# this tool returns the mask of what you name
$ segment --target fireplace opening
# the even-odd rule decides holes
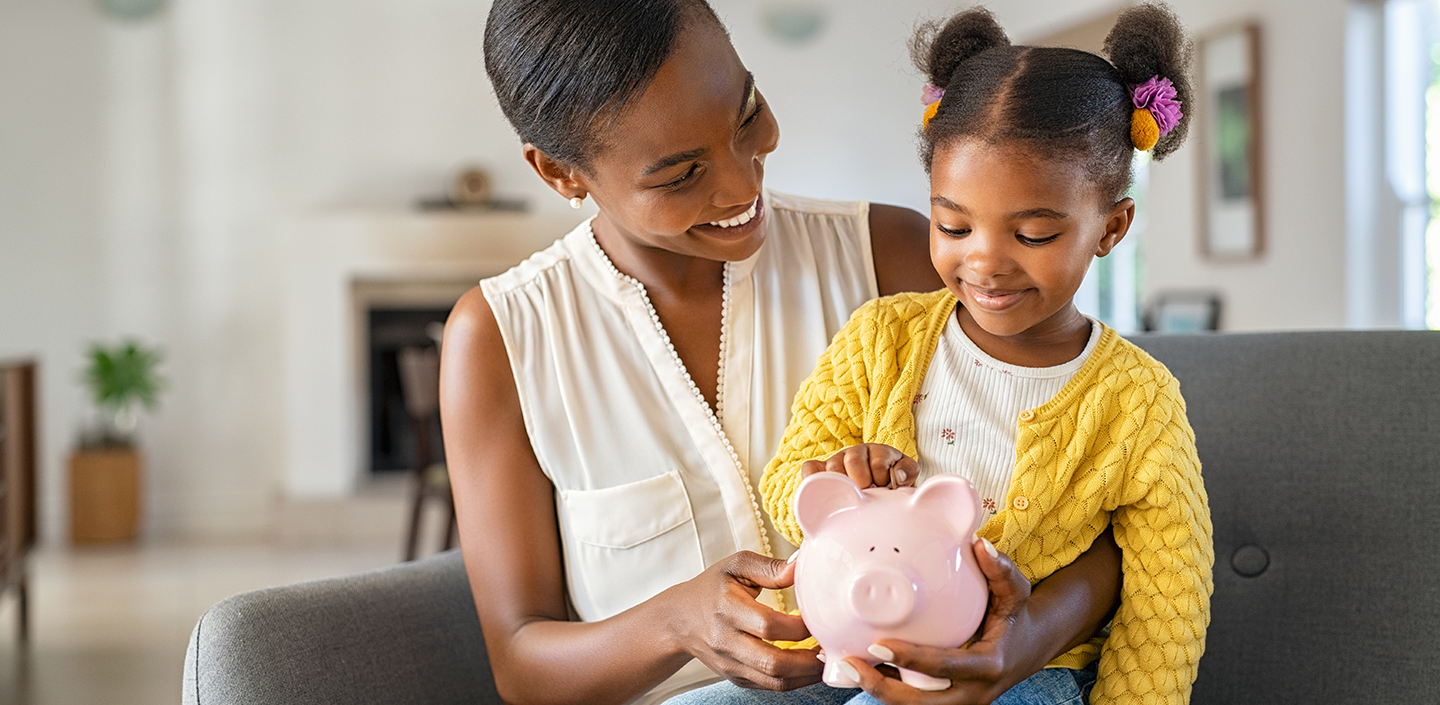
[[[417,451],[417,428],[429,434],[429,463],[444,463],[444,451],[438,411],[430,414],[424,422],[418,424],[408,410],[400,359],[404,350],[431,351],[437,349],[444,324],[450,312],[450,307],[429,307],[425,308],[370,308],[367,313],[368,334],[367,347],[369,374],[369,465],[371,473],[380,474],[412,471]],[[436,394],[439,388],[422,392]]]

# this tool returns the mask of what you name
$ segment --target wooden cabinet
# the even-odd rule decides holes
[[[28,637],[28,601],[26,571],[26,558],[36,539],[36,506],[35,493],[37,469],[38,443],[36,403],[37,367],[34,363],[0,363],[0,597],[16,590],[20,605],[18,625],[21,641]]]

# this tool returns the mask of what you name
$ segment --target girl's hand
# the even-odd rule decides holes
[[[846,475],[860,488],[913,486],[919,474],[917,462],[891,446],[875,443],[865,443],[845,448],[824,461],[812,460],[804,462],[801,467],[801,479],[820,472],[832,472]]]
[[[993,546],[982,539],[976,541],[974,552],[991,591],[989,606],[977,640],[967,648],[953,649],[922,646],[894,640],[882,640],[873,647],[871,653],[899,667],[950,680],[951,688],[941,691],[920,691],[894,678],[888,678],[858,658],[849,658],[844,662],[853,668],[863,689],[887,705],[918,703],[948,704],[991,703],[1012,687],[1040,670],[1051,658],[1045,645],[1039,643],[1029,613],[1030,583],[1006,555],[996,552]]]
[[[661,594],[660,599],[670,600],[673,608],[666,611],[672,617],[669,632],[678,641],[679,647],[714,671],[743,687],[773,690],[789,690],[820,682],[823,666],[812,650],[782,649],[765,642],[774,640],[801,641],[810,635],[800,616],[777,611],[755,600],[761,588],[780,589],[794,585],[794,564],[742,550],[715,564],[700,575]]]

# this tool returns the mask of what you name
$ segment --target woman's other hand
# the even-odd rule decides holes
[[[810,635],[800,617],[777,611],[756,600],[761,588],[779,590],[793,585],[795,565],[744,550],[720,561],[692,580],[673,587],[661,594],[660,600],[673,601],[669,632],[683,649],[714,671],[743,687],[773,690],[789,690],[820,682],[823,666],[813,651],[798,649],[781,649],[766,641],[801,641]]]
[[[824,461],[812,460],[804,462],[801,467],[801,479],[820,472],[832,472],[846,475],[860,488],[913,486],[919,474],[917,462],[891,446],[875,443],[865,443],[845,448]]]
[[[863,689],[887,705],[989,703],[1045,666],[1053,656],[1033,623],[1030,607],[1031,585],[1010,558],[982,539],[974,545],[977,563],[986,577],[991,597],[978,640],[966,648],[952,649],[916,645],[896,640],[882,640],[872,647],[872,654],[896,666],[951,681],[950,688],[940,691],[921,691],[883,674],[857,657],[844,660],[853,668]]]

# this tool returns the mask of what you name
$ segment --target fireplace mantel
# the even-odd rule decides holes
[[[485,277],[502,272],[571,230],[585,214],[541,215],[493,212],[350,211],[308,214],[285,221],[279,231],[286,245],[285,341],[287,438],[286,492],[293,497],[340,496],[352,492],[366,474],[361,452],[363,417],[357,337],[357,291],[388,291],[410,303],[427,298],[451,297]]]

